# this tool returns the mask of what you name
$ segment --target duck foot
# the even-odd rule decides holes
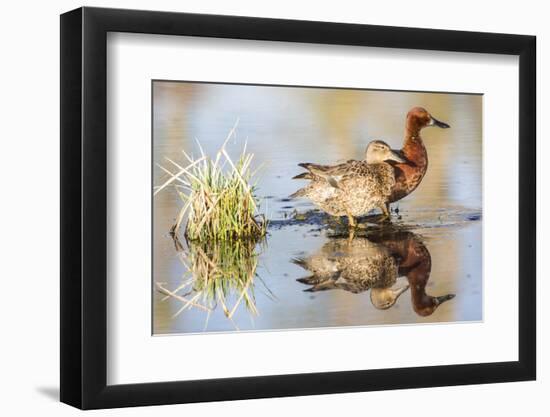
[[[379,224],[386,224],[391,223],[391,217],[389,216],[383,216],[375,221]]]
[[[355,217],[350,214],[347,215],[348,219],[348,224],[349,228],[356,228],[357,226],[357,219],[356,221]]]
[[[391,221],[390,208],[388,203],[385,203],[380,206],[381,212],[382,210],[382,215],[380,219],[377,220],[377,223],[381,224],[386,223],[391,223]]]

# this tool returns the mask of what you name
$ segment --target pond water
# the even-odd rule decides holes
[[[183,203],[170,186],[153,198],[153,334],[161,334],[290,329],[419,323],[477,321],[482,319],[482,95],[209,84],[199,83],[155,82],[153,92],[153,181],[157,186],[168,178],[155,163],[163,164],[165,156],[185,166],[182,149],[195,156],[199,155],[198,141],[206,154],[214,155],[237,120],[236,138],[228,144],[229,153],[238,154],[246,141],[248,150],[254,154],[254,167],[260,166],[257,196],[260,200],[260,211],[267,214],[270,224],[266,241],[236,248],[216,245],[201,248],[188,245],[181,235],[176,243],[169,232]],[[385,140],[392,148],[401,149],[405,116],[408,110],[417,105],[423,106],[437,118],[451,125],[451,129],[426,128],[421,132],[429,157],[428,171],[419,187],[404,199],[392,204],[392,225],[381,225],[367,217],[368,229],[350,239],[345,224],[318,212],[308,200],[287,198],[306,182],[290,179],[304,170],[296,165],[301,162],[333,163],[362,158],[366,145],[373,139]],[[243,276],[244,285],[225,288],[223,300],[196,283],[210,273],[224,274],[225,267]],[[380,267],[374,260],[389,261],[391,272],[376,275],[388,277],[384,282],[367,281]],[[203,299],[210,297],[211,303],[201,304]]]

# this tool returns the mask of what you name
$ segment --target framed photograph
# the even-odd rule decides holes
[[[535,38],[531,36],[227,16],[93,8],[82,8],[61,15],[61,401],[85,409],[534,380],[536,375],[536,237]]]

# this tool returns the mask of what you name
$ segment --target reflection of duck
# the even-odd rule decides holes
[[[413,309],[419,316],[430,316],[444,302],[454,298],[454,293],[441,296],[431,296],[426,293],[426,287],[430,277],[431,267],[431,255],[419,236],[407,231],[370,233],[367,238],[359,238],[352,240],[340,238],[330,239],[319,251],[305,258],[292,260],[297,264],[310,271],[312,275],[297,280],[312,287],[306,290],[313,292],[332,289],[340,289],[354,293],[360,293],[370,289],[370,300],[376,308],[383,309],[392,307],[400,295],[410,287]],[[395,285],[399,276],[407,277],[408,285]]]
[[[430,278],[431,268],[431,257],[427,248],[421,240],[419,236],[407,231],[397,231],[399,232],[377,234],[369,235],[369,239],[386,247],[392,255],[399,259],[399,268],[398,272],[399,276],[406,276],[411,289],[411,298],[413,307],[416,313],[421,316],[430,316],[443,303],[455,297],[454,293],[440,296],[431,296],[426,293],[426,287]]]
[[[363,161],[352,160],[336,165],[320,165],[309,163],[298,164],[309,171],[298,175],[293,179],[308,179],[312,181],[306,186],[295,193],[290,197],[306,197],[327,213],[334,216],[348,216],[350,226],[356,226],[355,217],[363,215],[376,208],[381,208],[386,218],[390,215],[387,206],[391,193],[395,186],[395,177],[393,167],[384,161],[390,160],[398,162],[406,162],[398,154],[391,150],[387,144],[381,141],[373,141],[368,146]]]
[[[424,127],[435,126],[442,128],[449,128],[449,125],[436,119],[422,107],[414,107],[408,113],[406,117],[404,140],[403,146],[400,153],[406,160],[405,162],[400,162],[393,164],[395,171],[395,181],[389,201],[390,203],[400,200],[415,190],[422,180],[427,170],[428,164],[428,157],[426,148],[419,133]]]
[[[297,280],[300,282],[312,286],[305,291],[314,292],[333,289],[340,289],[354,293],[360,293],[370,289],[371,301],[376,308],[385,309],[394,305],[398,297],[407,289],[408,285],[393,288],[398,276],[398,263],[387,248],[382,245],[372,242],[367,239],[350,240],[341,238],[329,240],[318,252],[306,258],[294,259],[293,262],[310,271],[312,275]]]

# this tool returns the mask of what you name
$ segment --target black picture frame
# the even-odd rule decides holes
[[[536,376],[536,69],[536,38],[532,36],[303,21],[83,7],[61,15],[61,356],[61,401],[76,407],[87,409],[275,397],[533,380]],[[507,362],[265,376],[107,386],[107,252],[107,124],[106,95],[107,91],[106,50],[108,32],[120,32],[328,44],[514,55],[519,56],[519,272],[519,361]]]

